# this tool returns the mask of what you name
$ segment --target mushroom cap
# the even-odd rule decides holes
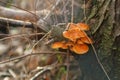
[[[87,24],[83,23],[79,23],[75,24],[80,28],[80,30],[88,31],[89,30],[89,26]]]
[[[69,26],[69,30],[74,29],[79,29],[79,27],[74,23],[70,23]]]
[[[79,44],[84,44],[83,40],[82,42],[81,39],[78,39],[76,43]]]
[[[65,44],[69,47],[71,47],[75,44],[71,41],[69,41]]]
[[[87,35],[86,37],[82,37],[80,38],[82,42],[89,44],[92,44],[93,42]]]
[[[61,48],[64,49],[68,49],[68,45],[67,47],[66,43],[64,43]]]
[[[68,49],[68,47],[65,42],[66,41],[61,41],[59,42],[55,42],[50,46],[54,49],[56,49],[60,48],[64,49]]]
[[[50,46],[54,49],[60,48],[64,45],[65,41],[61,41],[57,42],[55,42]]]
[[[67,38],[72,41],[75,42],[76,40],[77,39],[81,37],[85,37],[86,35],[86,33],[85,32],[78,29],[70,29],[72,30],[65,31],[64,30],[63,35],[66,39]]]
[[[87,51],[88,53],[89,47],[85,44],[76,44],[70,49],[73,51],[77,54],[85,54]]]
[[[54,49],[61,48],[63,46],[63,42],[55,42],[50,46]]]

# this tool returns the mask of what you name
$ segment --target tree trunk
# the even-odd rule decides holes
[[[90,48],[89,52],[83,55],[76,55],[75,53],[73,54],[75,58],[78,62],[81,70],[82,72],[82,77],[79,79],[77,80],[109,80],[104,72],[102,68],[98,62],[98,61],[95,55],[93,50],[91,49]]]
[[[118,80],[120,79],[119,74],[120,76],[120,69],[119,64],[120,66],[120,61],[118,57],[120,56],[120,23],[119,25],[120,17],[120,0],[86,0],[86,5],[88,5],[88,1],[90,6],[86,7],[86,16],[85,23],[86,21],[90,25],[92,29],[91,30],[92,34],[94,37],[95,42],[94,45],[96,49],[96,51],[100,60],[108,74],[110,78],[110,80]],[[81,80],[109,80],[105,74],[105,73],[100,65],[97,60],[94,52],[91,47],[91,49],[87,54],[83,55],[74,55],[79,64],[80,67],[82,71],[83,75],[82,79],[78,79]],[[90,1],[92,2],[89,2]]]

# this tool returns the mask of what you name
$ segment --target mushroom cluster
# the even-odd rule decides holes
[[[67,38],[69,40],[65,41],[62,41],[56,42],[52,44],[52,48],[57,49],[61,48],[64,49],[69,49],[77,54],[83,54],[88,52],[89,48],[87,44],[92,44],[93,42],[87,35],[85,31],[88,31],[89,30],[89,26],[87,24],[83,23],[76,23],[78,24],[73,23],[69,23],[69,25],[68,29],[63,32],[63,37]]]

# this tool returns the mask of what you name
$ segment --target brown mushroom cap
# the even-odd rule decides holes
[[[80,28],[80,30],[88,31],[89,30],[89,26],[87,24],[83,23],[79,23],[75,24]]]
[[[82,42],[89,44],[92,44],[93,42],[90,38],[86,36],[87,37],[82,37],[80,38]]]
[[[73,51],[77,54],[85,54],[87,51],[88,53],[89,47],[85,44],[76,44],[70,49]]]

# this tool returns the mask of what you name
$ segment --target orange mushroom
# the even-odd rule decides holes
[[[63,35],[65,38],[69,38],[70,37],[70,33],[68,31],[64,31],[63,34]]]
[[[53,43],[51,47],[55,49],[61,48],[64,49],[68,49],[69,47],[69,49],[77,54],[84,54],[88,52],[89,48],[87,45],[88,44],[92,44],[94,42],[87,36],[86,32],[83,32],[89,30],[89,26],[87,24],[81,23],[73,24],[75,23],[69,23],[68,27],[69,25],[69,27],[66,32],[65,30],[63,33],[63,37],[67,38],[69,40],[67,42],[63,41],[61,41]],[[85,44],[86,42],[87,44]]]
[[[61,48],[63,46],[63,42],[55,42],[50,46],[54,49]]]
[[[66,43],[64,43],[61,48],[64,49],[68,49],[68,45],[67,47]]]
[[[76,43],[79,44],[83,44],[85,43],[80,40],[82,39],[78,39]]]
[[[59,41],[61,42],[56,42],[51,45],[52,48],[55,49],[62,48],[63,49],[67,49],[68,47],[65,42],[66,41]]]
[[[87,36],[85,37],[80,38],[82,42],[89,44],[92,44],[94,42]]]
[[[71,41],[69,41],[65,44],[69,47],[71,47],[75,44]]]
[[[70,49],[73,51],[77,54],[85,54],[87,51],[88,53],[89,47],[85,44],[76,44]]]
[[[69,23],[69,30],[74,29],[79,29],[79,28],[76,24],[72,23]]]
[[[75,42],[76,40],[77,39],[81,37],[85,37],[86,35],[86,33],[78,29],[70,29],[72,30],[65,31],[64,30],[63,35],[66,39],[67,38],[72,41]]]
[[[79,23],[75,24],[80,28],[80,30],[88,31],[89,30],[89,26],[87,24],[83,23]]]

